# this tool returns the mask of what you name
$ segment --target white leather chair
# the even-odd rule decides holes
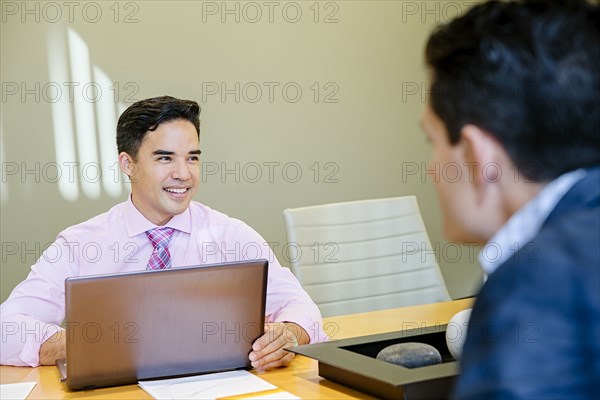
[[[401,197],[330,204],[283,210],[288,240],[287,248],[292,271],[318,306],[324,317],[451,300],[449,296],[414,196]]]

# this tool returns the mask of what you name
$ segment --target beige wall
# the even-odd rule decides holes
[[[417,125],[426,90],[422,55],[424,44],[435,23],[462,11],[472,2],[345,1],[249,2],[153,1],[76,3],[2,2],[1,59],[2,99],[1,300],[25,277],[42,250],[63,228],[94,216],[127,197],[126,184],[119,179],[95,183],[95,162],[111,175],[112,162],[101,158],[113,145],[112,133],[102,136],[103,125],[114,124],[115,113],[133,100],[165,94],[198,100],[202,105],[203,178],[196,200],[247,222],[271,242],[286,243],[282,212],[286,208],[332,202],[416,194],[451,295],[458,297],[474,293],[481,278],[475,249],[447,243],[442,237],[438,202],[431,182],[426,182],[422,169],[430,151]],[[99,79],[98,69],[104,72],[113,89],[104,86],[101,95],[83,86]],[[87,110],[95,117],[87,127],[76,118]],[[69,99],[69,82],[74,82],[73,99]],[[222,169],[235,170],[240,172],[221,175]],[[234,14],[222,14],[224,4]],[[222,85],[231,90],[222,98]]]

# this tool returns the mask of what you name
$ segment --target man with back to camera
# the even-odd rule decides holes
[[[68,277],[186,266],[239,260],[244,258],[240,249],[249,244],[264,249],[261,258],[269,259],[265,334],[256,340],[249,356],[252,366],[258,370],[265,370],[289,364],[295,356],[283,349],[293,345],[325,340],[319,310],[288,269],[281,266],[262,237],[243,222],[229,217],[192,200],[198,186],[199,168],[199,107],[197,102],[165,96],[137,101],[122,113],[117,126],[118,163],[122,172],[130,177],[131,194],[128,200],[87,221],[64,230],[36,263],[26,280],[19,284],[1,306],[2,338],[0,356],[1,364],[23,366],[48,365],[65,356],[65,331],[59,327],[65,316],[64,280]],[[87,259],[80,250],[88,244],[98,245],[100,258]]]
[[[557,2],[548,1],[498,2],[494,1],[476,6],[465,15],[438,28],[428,40],[425,57],[431,72],[431,94],[421,122],[424,131],[432,146],[431,171],[448,163],[461,167],[461,178],[453,183],[435,175],[435,184],[443,210],[445,236],[453,240],[485,244],[479,257],[488,278],[475,301],[460,362],[461,371],[453,395],[460,399],[483,398],[597,398],[600,392],[600,7],[581,1]]]

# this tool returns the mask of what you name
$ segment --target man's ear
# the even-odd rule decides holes
[[[130,177],[134,174],[135,170],[135,163],[132,158],[129,154],[125,152],[121,152],[118,156],[118,161],[120,169],[124,174]]]
[[[474,124],[467,124],[461,128],[461,137],[465,145],[465,158],[468,163],[470,175],[469,178],[474,185],[479,197],[481,199],[489,185],[498,182],[502,175],[500,160],[501,160],[500,154],[502,147],[495,137]]]

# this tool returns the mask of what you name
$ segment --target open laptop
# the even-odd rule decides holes
[[[251,367],[248,358],[253,341],[263,334],[268,268],[267,260],[249,261],[151,271],[69,278],[65,281],[66,307],[66,360],[57,360],[57,366],[67,387],[73,390],[135,383],[139,380],[230,370]]]

